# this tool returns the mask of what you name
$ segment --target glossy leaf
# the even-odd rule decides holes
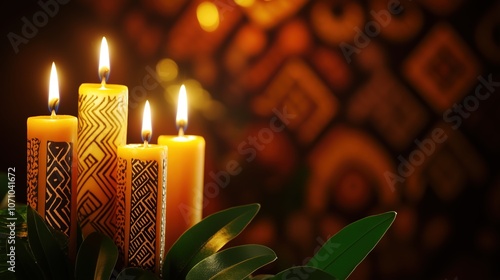
[[[85,238],[78,252],[77,256],[75,274],[75,278],[78,280],[109,279],[112,274],[113,270],[118,258],[118,249],[111,239],[107,236],[98,232],[93,232]]]
[[[149,271],[143,269],[131,267],[123,270],[119,273],[116,279],[117,280],[132,280],[130,279],[139,280],[155,280],[159,279],[156,275]]]
[[[250,276],[245,279],[252,280],[266,280],[271,279],[275,276],[271,274],[259,274],[261,275],[251,276]]]
[[[16,274],[15,272],[16,279],[20,280],[24,279],[28,280],[45,279],[43,272],[37,263],[35,258],[32,253],[26,239],[17,239],[16,242]]]
[[[71,278],[71,274],[68,270],[68,261],[63,251],[62,251],[48,226],[36,211],[30,207],[27,208],[27,221],[29,233],[28,236],[28,240],[34,256],[46,275],[48,275],[50,279],[61,279],[66,280]]]
[[[269,278],[264,278],[270,280],[293,279],[324,280],[336,280],[336,278],[328,273],[318,268],[313,267],[309,266],[295,266],[297,267],[292,267],[285,270],[277,274],[273,277]]]
[[[17,248],[24,242],[27,247],[27,241],[26,239],[27,235],[26,212],[26,205],[17,205],[14,213],[7,208],[0,209],[0,279],[10,280],[11,279],[15,280],[17,275],[16,274],[20,269],[19,269],[23,264],[18,262],[23,256],[19,255],[20,249]],[[15,265],[16,263],[15,274],[10,270],[11,265],[9,256],[11,249],[10,247],[14,245],[11,237],[12,222],[15,222],[15,247],[16,257]],[[17,279],[21,279],[18,276]]]
[[[325,243],[311,260],[307,264],[307,266],[317,267],[329,273],[338,279],[346,279],[357,266],[375,246],[386,232],[393,222],[396,216],[396,212],[392,211],[381,214],[367,217],[359,220],[348,225],[332,237]]]
[[[214,254],[204,259],[192,268],[187,275],[186,280],[198,280],[207,279],[214,280],[233,279],[237,280],[245,278],[259,268],[275,260],[277,255],[270,249],[264,246],[258,245],[244,245],[230,248]]]
[[[224,245],[238,235],[248,224],[254,217],[260,208],[260,204],[251,204],[227,209],[213,214],[207,217],[186,231],[174,244],[167,254],[164,261],[163,270],[164,278],[171,279],[184,279],[191,268],[195,266],[197,263],[221,249]]]

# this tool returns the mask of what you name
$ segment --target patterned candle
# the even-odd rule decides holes
[[[116,214],[117,218],[117,229],[114,242],[118,245],[122,265],[127,266],[140,267],[152,271],[159,277],[164,256],[166,191],[167,147],[149,144],[151,136],[151,114],[147,100],[144,111],[142,133],[144,144],[132,144],[118,147],[118,182]]]
[[[79,89],[78,110],[79,119],[78,124],[78,217],[84,236],[94,231],[98,231],[107,235],[112,238],[115,232],[115,208],[116,186],[117,147],[126,144],[128,93],[128,88],[123,85],[116,85],[106,84],[106,80],[109,75],[109,57],[106,39],[102,38],[101,53],[99,67],[99,72],[101,79],[101,84],[82,84]]]
[[[76,245],[77,225],[76,212],[77,168],[76,153],[77,131],[77,118],[69,115],[55,115],[59,102],[59,93],[57,75],[55,64],[53,63],[50,77],[49,94],[49,110],[52,116],[36,116],[27,118],[27,138],[28,142],[27,151],[27,199],[28,205],[35,209],[52,227],[63,232],[69,239],[68,253],[71,258],[76,257]]]

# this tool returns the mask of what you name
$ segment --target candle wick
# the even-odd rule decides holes
[[[184,131],[183,127],[180,127],[179,129],[178,136],[184,136]]]
[[[148,147],[148,140],[144,140],[144,147]]]
[[[56,114],[55,109],[52,109],[51,114],[51,116],[52,118],[56,116]]]
[[[105,67],[103,67],[99,69],[99,75],[101,78],[101,87],[104,88],[106,84],[106,82],[109,76],[109,68]]]

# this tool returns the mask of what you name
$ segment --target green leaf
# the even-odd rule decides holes
[[[131,267],[123,270],[119,273],[116,279],[117,280],[128,280],[132,279],[137,280],[157,280],[159,279],[156,275],[149,271],[143,269]]]
[[[6,254],[10,254],[10,246],[14,246],[11,236],[12,223],[14,220],[15,224],[16,259],[16,266],[18,267],[22,266],[17,261],[19,259],[17,246],[19,246],[18,242],[21,240],[27,243],[26,236],[27,238],[26,209],[26,205],[16,205],[16,210],[13,215],[12,211],[7,208],[0,209],[0,279],[4,279],[6,280],[11,279],[15,280],[17,275],[8,269],[12,266],[8,262],[11,258]],[[15,270],[18,271],[17,267]]]
[[[186,231],[174,244],[167,254],[164,261],[163,270],[164,278],[171,279],[184,279],[191,268],[205,258],[213,254],[219,250],[228,242],[238,235],[248,224],[254,217],[259,210],[260,204],[250,204],[231,208],[213,214],[207,217]]]
[[[24,239],[16,239],[16,271],[15,275],[17,280],[25,279],[29,280],[40,279],[47,279],[45,278],[42,270],[37,263],[35,258],[32,253],[27,240],[23,238]]]
[[[83,242],[78,252],[76,261],[75,278],[78,280],[109,279],[113,272],[113,270],[118,258],[118,249],[111,239],[107,236],[98,232],[91,232]]]
[[[318,268],[313,267],[309,266],[295,266],[297,267],[292,267],[285,270],[270,278],[264,278],[267,279],[272,280],[291,279],[295,279],[300,280],[298,279],[319,280],[336,280],[336,278],[328,273]]]
[[[247,279],[254,280],[266,280],[271,279],[275,276],[274,275],[268,274],[261,274],[259,275],[253,276],[253,277],[251,276]]]
[[[339,279],[346,279],[355,268],[362,261],[381,239],[393,222],[396,216],[396,212],[391,211],[382,214],[366,217],[348,225],[328,240],[316,254],[307,264],[307,266],[317,267],[325,271]]]
[[[16,216],[18,221],[26,223],[27,221],[27,219],[28,205],[24,204],[17,204],[16,207]]]
[[[230,248],[214,254],[204,259],[192,268],[187,275],[186,280],[197,280],[208,279],[212,280],[235,279],[244,279],[259,268],[275,260],[277,255],[270,249],[264,246],[258,245],[244,245]]]
[[[29,244],[35,257],[47,276],[51,279],[61,279],[66,280],[71,278],[71,274],[68,270],[68,262],[63,251],[62,251],[48,226],[36,211],[30,207],[27,208],[27,221],[29,233],[28,238]]]

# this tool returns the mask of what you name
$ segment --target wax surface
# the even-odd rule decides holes
[[[82,84],[79,89],[78,112],[78,167],[79,171],[78,184],[78,217],[84,237],[96,230],[113,238],[115,231],[115,214],[117,147],[126,144],[128,109],[128,90],[126,86],[108,84],[104,87],[100,84]]]
[[[166,250],[168,250],[182,233],[192,226],[200,221],[202,217],[204,166],[205,150],[205,141],[203,137],[190,135],[182,136],[171,136],[163,135],[158,137],[158,145],[167,145],[168,149],[167,201],[167,214],[166,223],[167,227],[166,236]]]
[[[76,209],[77,203],[77,155],[76,151],[77,145],[77,118],[73,116],[63,115],[41,116],[29,117],[27,121],[27,138],[28,142],[27,157],[27,181],[28,185],[27,196],[28,205],[32,207],[53,227],[63,232],[69,239],[69,256],[73,259],[76,255],[76,245],[77,223]]]
[[[117,174],[118,185],[116,203],[117,229],[115,238],[124,266],[142,267],[153,272],[159,276],[164,256],[165,236],[166,181],[167,171],[167,146],[152,145],[132,144],[118,147],[118,167]]]

